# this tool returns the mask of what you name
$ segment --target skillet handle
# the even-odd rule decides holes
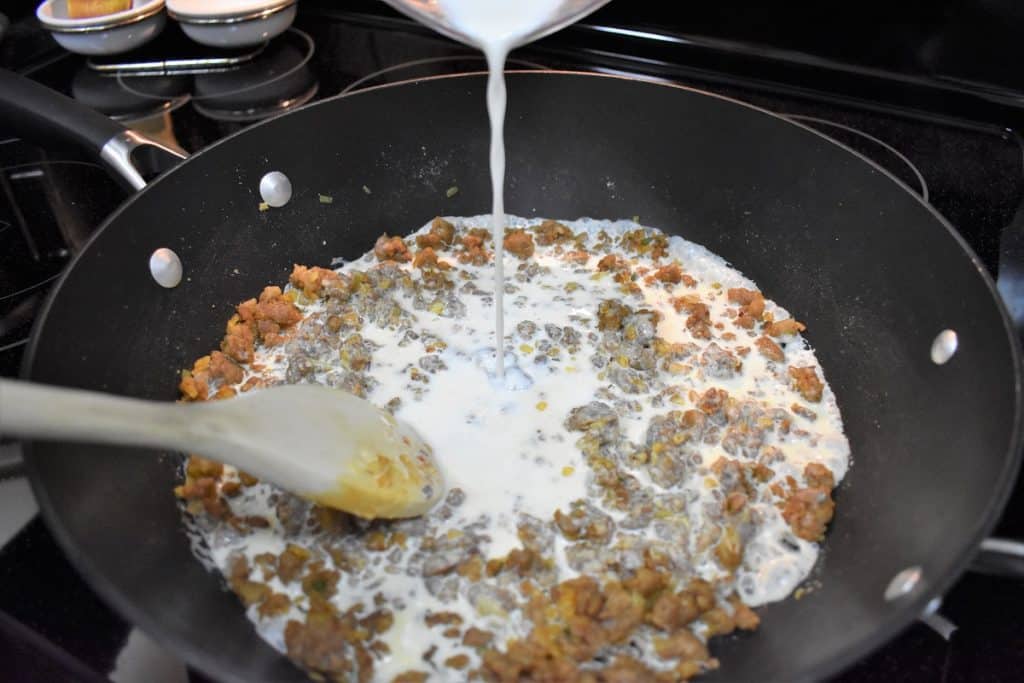
[[[980,550],[971,565],[971,571],[984,574],[1013,578],[1024,579],[1024,542],[1017,541],[1001,538],[989,538],[981,542]]]
[[[6,436],[44,440],[78,440],[96,444],[135,445],[184,450],[196,440],[187,438],[196,424],[205,424],[185,414],[180,405],[110,395],[101,393],[0,378],[0,432]]]
[[[59,142],[70,144],[98,159],[122,182],[135,191],[142,189],[146,183],[145,176],[154,175],[188,156],[182,151],[152,140],[126,128],[107,117],[62,94],[6,69],[0,69],[0,118],[6,130],[45,148]]]

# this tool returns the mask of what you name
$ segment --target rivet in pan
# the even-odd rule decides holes
[[[911,593],[920,582],[923,574],[922,569],[918,566],[913,566],[899,572],[890,582],[886,588],[884,594],[884,598],[888,601],[894,600]]]
[[[265,203],[271,207],[281,207],[288,203],[292,195],[292,186],[290,181],[286,175],[277,171],[273,171],[264,175],[261,179],[259,185],[259,189],[261,197]]]
[[[950,360],[957,350],[958,344],[958,340],[957,333],[953,330],[949,329],[945,329],[938,334],[933,341],[931,348],[931,360],[938,365],[942,365]]]
[[[174,288],[181,282],[183,271],[181,260],[175,252],[168,248],[158,248],[152,254],[149,260],[149,266],[152,277],[161,286],[167,288]]]
[[[936,613],[941,606],[943,600],[939,597],[935,597],[927,603],[922,613],[922,618],[929,616]]]

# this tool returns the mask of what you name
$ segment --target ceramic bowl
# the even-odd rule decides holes
[[[255,45],[265,42],[282,33],[294,22],[297,9],[297,0],[235,0],[228,2],[224,0],[168,0],[167,7],[169,15],[180,24],[184,32],[193,40],[201,44],[216,47],[232,48]]]
[[[67,0],[47,0],[37,7],[36,15],[41,24],[49,31],[60,45],[71,52],[88,55],[110,55],[128,51],[140,46],[156,37],[166,25],[166,15],[164,11],[165,0],[136,0],[130,9],[115,13],[90,18],[72,19],[67,16]]]

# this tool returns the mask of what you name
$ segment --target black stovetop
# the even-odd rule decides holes
[[[990,68],[992,62],[1014,56],[998,52],[1005,24],[990,17],[995,0],[984,3],[910,3],[884,21],[872,23],[873,12],[885,13],[884,2],[859,5],[860,12],[812,15],[768,13],[757,3],[735,1],[686,13],[651,3],[613,3],[579,25],[512,54],[511,68],[588,70],[672,81],[721,93],[792,116],[865,153],[920,193],[958,228],[999,283],[1012,312],[1024,309],[1024,221],[1018,215],[1024,195],[1024,87],[1018,74]],[[420,76],[482,70],[483,60],[468,49],[435,36],[375,3],[348,2],[345,10],[304,0],[296,26],[235,69],[224,73],[137,77],[103,77],[82,58],[64,53],[30,20],[15,21],[0,49],[0,61],[135,127],[194,151],[261,118],[350,89]],[[0,375],[15,375],[36,306],[67,260],[125,195],[95,163],[67,154],[46,153],[5,135],[0,121]],[[29,680],[82,679],[87,669],[106,677],[130,628],[95,597],[65,559],[38,518],[0,551],[0,608],[18,624],[0,617],[0,633],[21,633],[8,652],[0,639],[0,674],[7,680]],[[848,681],[1014,681],[1024,667],[1024,583],[968,573],[946,596],[941,613],[959,627],[948,642],[921,623],[835,680]],[[1019,489],[996,532],[1024,539],[1024,493]],[[184,54],[195,50],[171,27],[146,52],[152,55]],[[806,27],[826,25],[834,40]]]

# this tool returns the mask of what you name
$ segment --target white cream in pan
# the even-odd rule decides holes
[[[643,564],[645,550],[665,558],[679,586],[696,577],[712,582],[721,601],[734,592],[750,607],[787,598],[809,574],[819,553],[819,543],[799,537],[781,512],[794,489],[803,487],[806,465],[820,462],[839,483],[851,458],[837,404],[812,349],[798,333],[770,337],[785,358],[770,361],[754,343],[769,330],[766,321],[790,318],[782,307],[766,299],[762,319],[749,330],[735,323],[742,306],[729,298],[729,289],[757,290],[756,285],[705,248],[673,235],[657,259],[630,251],[637,235],[661,236],[630,221],[563,220],[576,239],[543,246],[524,259],[505,249],[505,377],[494,376],[494,260],[478,265],[460,262],[458,240],[471,227],[491,229],[490,216],[448,219],[457,229],[456,246],[436,252],[452,268],[441,272],[451,288],[428,289],[424,270],[407,261],[387,268],[410,279],[360,311],[361,324],[330,332],[325,320],[352,309],[328,299],[297,299],[303,317],[289,341],[274,347],[259,346],[242,382],[315,382],[359,390],[415,427],[433,447],[451,491],[447,502],[422,519],[327,532],[315,524],[306,504],[259,482],[229,500],[232,516],[268,519],[267,528],[251,528],[199,515],[189,523],[201,556],[227,576],[244,555],[249,579],[289,598],[290,606],[280,614],[261,616],[258,602],[247,609],[258,632],[283,653],[288,620],[302,620],[310,602],[300,575],[289,582],[260,573],[260,554],[281,555],[289,542],[310,550],[319,570],[337,573],[337,587],[330,600],[340,613],[361,602],[367,613],[386,608],[392,620],[372,652],[373,680],[390,681],[401,672],[420,671],[431,680],[459,680],[480,666],[483,649],[461,642],[469,626],[489,632],[493,649],[530,632],[521,585],[525,578],[542,590],[585,573],[602,581],[624,580]],[[472,569],[525,546],[517,530],[525,520],[537,533],[538,562],[523,576],[507,570],[492,576]],[[604,655],[629,654],[655,670],[671,668],[678,660],[659,656],[651,646],[659,631],[646,625]],[[719,459],[766,466],[772,475],[762,481],[748,480],[741,513],[723,512],[739,495]],[[699,433],[679,431],[680,414],[700,409],[709,389],[726,391],[728,407],[716,416],[708,412]],[[585,518],[599,526],[574,538],[552,520],[557,509],[568,515],[575,501],[586,501]],[[789,370],[808,367],[823,384],[819,401],[807,400]],[[743,559],[732,568],[715,551],[729,532],[740,538]],[[599,307],[609,300],[630,308],[624,319],[599,330]],[[709,339],[694,333],[690,311],[680,300],[707,305]],[[612,495],[599,470],[609,461],[626,482],[626,499]],[[381,268],[372,252],[338,269],[347,276]],[[675,263],[687,277],[677,282],[652,279],[658,268]],[[629,278],[598,267],[609,253],[623,258]],[[454,627],[428,624],[428,614],[457,613],[462,621]],[[532,228],[542,220],[509,217],[508,228]],[[597,414],[606,426],[586,431],[579,427]],[[689,627],[701,639],[708,634],[699,619]],[[652,425],[667,421],[669,430],[653,436]],[[238,478],[228,466],[219,485]],[[405,240],[411,256],[418,252],[412,235]],[[292,515],[283,523],[278,513],[283,505]]]

